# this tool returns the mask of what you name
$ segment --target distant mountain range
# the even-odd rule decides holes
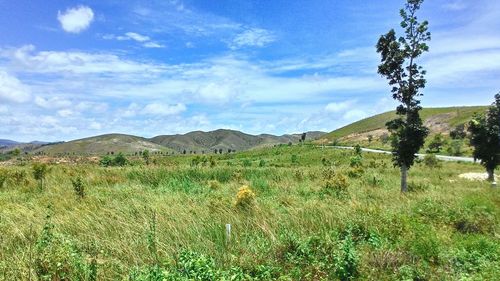
[[[185,134],[169,135],[163,135],[150,138],[145,138],[131,135],[119,134],[108,134],[65,142],[51,143],[41,143],[41,142],[26,144],[8,140],[0,140],[1,151],[11,150],[17,147],[26,152],[47,154],[51,155],[70,154],[80,155],[85,154],[98,155],[121,152],[127,154],[131,154],[148,149],[152,152],[173,153],[208,153],[222,150],[224,153],[230,151],[240,151],[278,144],[298,143],[302,134],[290,134],[279,136],[267,134],[253,135],[233,130],[221,129],[209,132],[196,131]],[[324,135],[326,133],[314,131],[306,133],[306,140],[314,140]]]

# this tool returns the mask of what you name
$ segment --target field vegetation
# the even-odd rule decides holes
[[[188,156],[147,156],[130,157],[121,165],[103,165],[99,163],[51,164],[44,168],[27,160],[0,167],[0,280],[493,280],[500,275],[499,211],[500,195],[489,183],[458,178],[460,173],[485,171],[479,164],[440,162],[429,158],[416,164],[410,172],[409,192],[402,194],[399,189],[399,170],[393,167],[390,156],[320,148],[304,145],[285,146],[228,154]],[[43,189],[34,174],[43,168]],[[226,224],[232,225],[230,235],[226,229]]]

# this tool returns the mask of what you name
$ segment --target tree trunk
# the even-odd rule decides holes
[[[402,165],[401,168],[401,192],[405,193],[406,192],[408,191],[407,177],[408,169],[406,166],[407,165]]]
[[[494,182],[495,181],[494,176],[494,170],[492,169],[487,169],[488,177],[488,179],[487,180],[491,182]]]

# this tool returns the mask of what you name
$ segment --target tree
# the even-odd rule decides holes
[[[302,133],[301,138],[302,139],[300,139],[303,144],[305,142],[307,133],[303,132],[305,133]]]
[[[373,134],[372,136],[371,134],[367,136],[367,139],[369,143],[371,143],[373,139]]]
[[[402,19],[401,26],[404,30],[406,36],[397,38],[394,29],[390,30],[386,35],[381,36],[376,46],[377,52],[381,54],[381,63],[378,68],[378,72],[388,80],[391,87],[392,97],[401,103],[395,111],[399,117],[385,124],[391,133],[393,160],[394,164],[401,168],[401,192],[408,191],[407,176],[408,169],[415,163],[415,155],[424,144],[425,137],[429,134],[428,129],[424,126],[419,114],[421,109],[420,102],[417,98],[423,95],[419,90],[424,88],[426,83],[425,77],[426,71],[416,64],[416,59],[420,57],[423,53],[428,51],[428,47],[425,42],[430,40],[431,35],[428,31],[428,21],[418,22],[416,14],[424,0],[407,0],[405,7],[400,12]]]
[[[495,95],[495,101],[485,115],[475,115],[473,119],[469,123],[468,131],[470,132],[470,143],[474,148],[473,157],[480,160],[482,165],[486,168],[488,175],[488,181],[494,181],[494,171],[500,163],[500,93]]]
[[[145,149],[147,150],[145,150],[142,152],[142,156],[143,158],[146,163],[146,165],[149,165],[150,161],[150,154],[149,150]]]
[[[434,136],[431,142],[429,143],[428,148],[428,152],[431,153],[439,153],[442,149],[446,142],[443,137],[440,133],[435,135]]]
[[[463,124],[458,124],[452,131],[451,130],[449,134],[452,139],[456,140],[460,139],[464,139],[466,136],[465,125]]]
[[[39,183],[39,187],[42,191],[43,187],[43,182],[49,170],[48,165],[44,163],[34,163],[32,167],[33,169],[33,176]]]
[[[113,160],[113,165],[116,166],[124,166],[126,165],[128,161],[126,157],[124,156],[122,152],[119,152],[115,157]]]

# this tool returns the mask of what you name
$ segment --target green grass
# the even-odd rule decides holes
[[[383,128],[385,128],[385,124],[397,116],[395,112],[391,111],[380,114],[358,121],[338,129],[326,135],[325,138],[332,140],[337,139],[356,133],[363,133]],[[486,106],[472,106],[470,107],[457,107],[435,108],[424,108],[421,112],[421,116],[424,121],[436,115],[450,113],[454,115],[451,118],[445,121],[452,127],[462,124],[470,120],[474,113],[480,113],[485,111],[488,107]]]
[[[133,166],[104,168],[94,164],[68,164],[52,165],[41,192],[32,176],[31,165],[2,167],[0,173],[8,177],[0,190],[0,280],[46,280],[390,280],[493,280],[500,275],[500,246],[499,235],[500,194],[484,182],[472,182],[457,178],[463,172],[484,172],[480,165],[445,162],[441,168],[429,168],[419,163],[410,170],[411,192],[403,196],[399,191],[399,173],[386,155],[364,154],[360,167],[351,167],[352,152],[303,146],[282,146],[234,154],[213,156],[217,166],[191,166],[193,156],[153,157],[154,164],[145,166],[140,159],[132,159]],[[239,189],[248,185],[255,195],[244,208],[235,203]],[[85,195],[82,199],[74,193],[72,181],[81,176],[85,189]],[[225,240],[225,226],[229,222],[233,226],[230,242]],[[347,189],[343,184],[341,178],[347,178]],[[335,191],[341,185],[342,192]]]

